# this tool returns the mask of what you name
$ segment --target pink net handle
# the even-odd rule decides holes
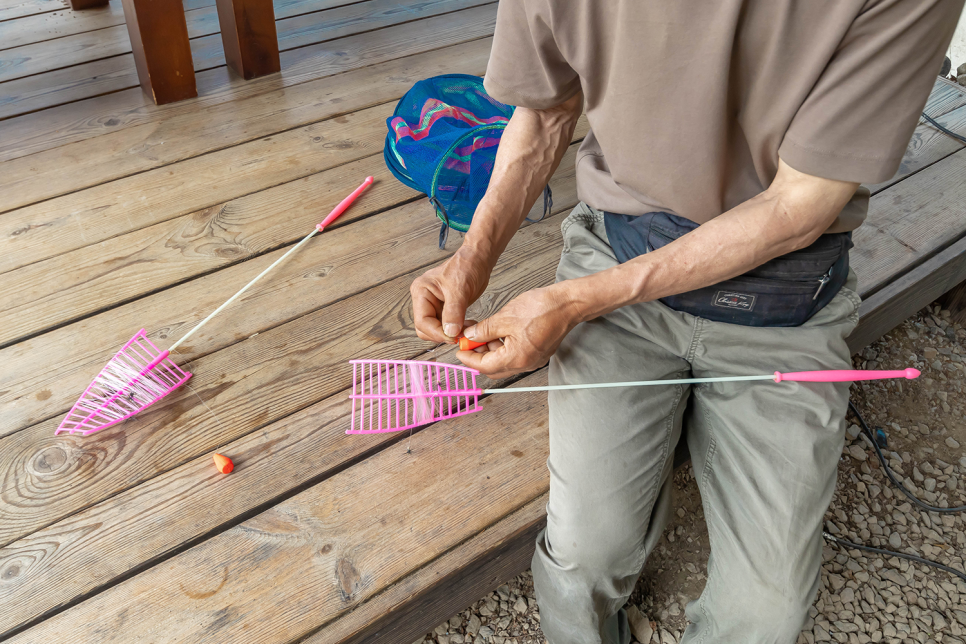
[[[829,370],[783,373],[776,371],[774,377],[775,382],[789,381],[808,382],[846,382],[897,378],[914,379],[920,376],[920,371],[913,368],[908,368],[904,370]]]

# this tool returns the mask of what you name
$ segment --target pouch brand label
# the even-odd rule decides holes
[[[712,304],[717,307],[739,310],[749,312],[753,311],[756,301],[755,295],[729,291],[718,291],[715,295]]]

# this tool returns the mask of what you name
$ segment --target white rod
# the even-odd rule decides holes
[[[173,351],[181,344],[224,309],[244,293],[259,280],[297,250],[319,231],[316,228],[291,249],[269,266],[225,302],[216,309],[181,338],[170,347],[168,351]]]
[[[566,390],[643,386],[726,382],[774,380],[774,375],[756,375],[751,376],[714,377],[708,378],[672,379],[659,380],[601,383],[564,385],[486,389],[482,393],[489,394],[527,392],[536,392]]]

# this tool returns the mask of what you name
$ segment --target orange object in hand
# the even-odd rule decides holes
[[[461,335],[459,339],[459,344],[460,350],[465,351],[469,351],[488,344],[485,342],[479,342],[473,341]]]
[[[233,461],[229,458],[216,452],[213,456],[213,460],[218,471],[225,474],[232,472],[234,467]]]

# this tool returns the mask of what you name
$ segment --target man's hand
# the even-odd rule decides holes
[[[534,370],[545,365],[568,333],[581,321],[574,303],[569,299],[566,282],[526,292],[512,300],[494,315],[465,330],[466,337],[475,341],[488,343],[485,352],[483,346],[475,351],[462,351],[457,353],[458,359],[464,364],[494,378],[500,378],[524,371]]]
[[[474,215],[471,227],[461,247],[453,257],[416,280],[411,287],[417,335],[422,339],[437,342],[454,342],[464,326],[466,309],[483,293],[494,265],[549,180],[567,149],[582,108],[582,95],[578,93],[558,106],[542,110],[533,110],[520,107],[515,110],[502,136],[489,186]]]
[[[492,266],[490,262],[471,252],[462,248],[456,254],[437,267],[431,269],[415,280],[411,286],[415,326],[418,337],[428,341],[453,343],[464,327],[466,309],[481,296],[487,285]]]

